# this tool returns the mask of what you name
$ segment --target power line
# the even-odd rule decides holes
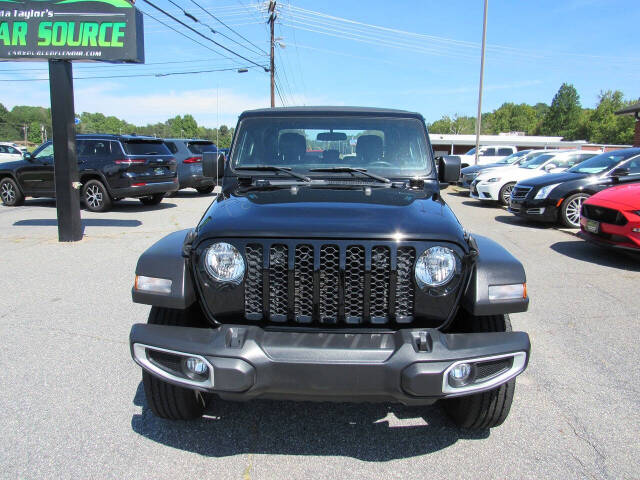
[[[139,77],[154,77],[159,78],[177,75],[186,75],[207,73],[229,71],[235,71],[242,69],[257,68],[254,66],[246,66],[242,67],[232,67],[228,68],[212,69],[193,71],[164,72],[160,73],[151,73],[139,74],[121,75],[99,76],[72,77],[75,79],[73,80],[96,79],[130,78]],[[0,79],[0,82],[14,82],[37,81],[48,81],[50,78],[28,78],[26,79]]]
[[[265,55],[269,55],[266,51],[251,41],[229,26],[224,22],[214,15],[209,11],[205,9],[199,4],[195,0],[191,0],[192,2],[207,14],[227,28],[234,33],[256,48]],[[227,36],[220,32],[218,32],[222,35]],[[237,42],[234,43],[237,43],[242,46],[242,45]]]
[[[188,25],[164,10],[148,0],[142,0],[147,4],[169,17],[203,38],[213,43],[219,47],[232,54],[258,67],[263,68],[266,72],[269,69],[243,56],[221,44]]]

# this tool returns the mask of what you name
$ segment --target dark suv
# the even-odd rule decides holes
[[[175,159],[162,140],[151,137],[116,135],[86,134],[76,136],[81,196],[87,208],[92,211],[107,211],[111,206],[113,201],[128,197],[139,198],[144,205],[155,205],[161,202],[166,192],[174,191],[178,188]],[[49,141],[41,145],[31,154],[27,154],[24,160],[0,164],[0,196],[4,204],[8,206],[20,205],[26,197],[55,197],[53,143]]]
[[[344,401],[388,401],[420,406],[440,401],[459,426],[484,429],[502,424],[509,413],[517,377],[527,367],[530,345],[527,333],[511,331],[509,313],[526,311],[528,304],[525,273],[519,261],[491,239],[468,235],[440,195],[440,183],[457,181],[461,162],[456,158],[434,158],[422,115],[398,110],[339,107],[299,107],[247,111],[240,116],[228,160],[205,153],[202,166],[206,176],[223,178],[222,190],[194,229],[174,232],[150,247],[139,259],[132,294],[134,302],[152,305],[147,324],[134,324],[130,334],[131,355],[142,368],[147,404],[157,416],[172,419],[198,418],[213,398],[243,400],[259,398]]]
[[[202,156],[204,152],[217,152],[218,148],[212,141],[199,139],[165,139],[165,143],[176,159],[179,185],[179,189],[189,188],[193,188],[202,194],[208,194],[213,191],[215,184],[214,179],[204,177],[202,173]]]

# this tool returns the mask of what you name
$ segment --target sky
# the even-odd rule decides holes
[[[346,0],[337,1],[283,0],[278,2],[276,65],[278,89],[275,105],[351,105],[397,108],[420,112],[429,123],[445,115],[475,115],[477,109],[483,0],[360,1]],[[200,22],[196,24],[169,0],[150,1],[249,60],[238,58],[196,35],[141,0],[137,0],[136,7],[167,24],[163,24],[145,14],[145,65],[74,64],[75,77],[100,77],[253,67],[248,72],[226,71],[156,77],[76,79],[75,84],[75,112],[101,112],[140,125],[162,121],[177,115],[192,114],[201,125],[212,127],[222,124],[233,126],[242,110],[269,106],[269,75],[252,63],[268,66],[268,32],[265,4],[244,0],[173,0]],[[637,27],[640,23],[640,3],[636,0],[586,0],[546,1],[489,0],[483,103],[483,111],[492,111],[505,102],[549,103],[563,82],[571,83],[578,89],[583,107],[595,107],[600,91],[620,89],[628,100],[640,98],[640,54]],[[29,79],[47,79],[46,63],[4,62],[0,64],[0,80],[19,80],[0,83],[0,102],[10,109],[15,105],[50,106],[49,82]],[[167,25],[199,41],[201,45],[173,31]],[[232,28],[227,29],[207,11]]]

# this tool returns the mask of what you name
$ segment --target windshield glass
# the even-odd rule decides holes
[[[529,153],[531,153],[527,150],[523,151],[522,151],[514,153],[496,162],[496,164],[511,164],[515,162],[523,157]]]
[[[128,140],[122,143],[127,155],[171,155],[171,153],[166,145],[161,141]]]
[[[608,152],[595,156],[569,169],[568,171],[574,173],[595,174],[607,171],[614,167],[619,163],[637,154],[637,152],[631,152],[622,150],[620,151]]]
[[[190,152],[196,154],[201,154],[205,152],[215,152],[219,150],[213,142],[188,142],[187,146]]]
[[[433,162],[422,123],[415,119],[403,119],[349,116],[317,117],[278,117],[250,118],[241,121],[232,154],[232,167],[271,166],[284,167],[311,176],[336,175],[328,172],[309,172],[313,169],[344,167],[361,168],[385,177],[427,176],[431,174]]]
[[[555,156],[552,154],[542,154],[535,157],[524,162],[518,167],[522,168],[535,169],[539,167],[549,160]]]

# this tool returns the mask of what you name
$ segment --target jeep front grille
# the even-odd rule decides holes
[[[345,242],[310,244],[300,240],[300,243],[287,245],[275,243],[268,245],[250,243],[245,246],[247,272],[244,287],[244,301],[245,315],[248,320],[260,320],[279,323],[283,322],[333,324],[364,324],[383,325],[393,321],[404,324],[413,322],[415,289],[413,275],[416,252],[414,246],[378,245],[352,245]]]

